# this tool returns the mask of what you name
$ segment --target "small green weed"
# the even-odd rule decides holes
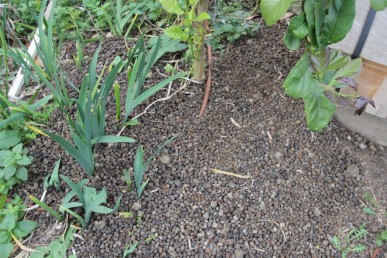
[[[0,257],[10,257],[13,249],[13,241],[18,241],[28,235],[36,228],[37,224],[36,222],[29,220],[22,220],[24,213],[25,206],[19,196],[15,195],[11,202],[6,204],[4,209],[0,210],[0,251],[1,249]]]
[[[219,0],[216,5],[214,13],[210,13],[212,22],[212,31],[210,35],[207,40],[210,45],[211,45],[213,50],[221,49],[225,46],[221,43],[225,40],[232,43],[238,39],[242,36],[247,35],[253,36],[260,27],[259,22],[247,19],[251,16],[251,12],[244,11],[242,4],[237,2],[226,4],[224,0]]]
[[[366,250],[366,246],[365,246],[356,242],[362,239],[366,236],[368,232],[365,228],[365,224],[364,224],[359,227],[351,230],[350,230],[348,234],[342,239],[340,239],[336,236],[334,236],[331,240],[332,243],[334,247],[338,249],[341,253],[342,254],[342,258],[346,258],[349,253],[356,252],[362,252]]]
[[[123,255],[122,258],[124,258],[128,256],[134,252],[137,247],[139,243],[138,242],[134,243],[134,244],[130,246],[128,245],[125,250]]]
[[[76,255],[74,254],[67,256],[67,251],[71,246],[74,239],[74,236],[77,230],[77,228],[72,225],[66,230],[66,232],[62,235],[60,236],[52,242],[47,246],[40,246],[35,249],[35,250],[39,252],[32,252],[29,257],[32,258],[57,257],[61,257],[76,258]]]
[[[28,177],[28,171],[26,167],[32,162],[32,157],[27,155],[28,151],[27,148],[23,148],[23,144],[19,143],[10,150],[1,150],[0,153],[0,194],[7,194],[8,190],[12,188],[15,185],[23,181],[27,181]]]
[[[65,176],[60,177],[70,186],[71,190],[63,200],[62,204],[60,207],[60,211],[64,212],[65,211],[76,218],[80,222],[83,227],[87,226],[90,220],[91,215],[94,211],[96,213],[108,214],[113,212],[117,210],[120,204],[121,197],[119,197],[113,209],[101,205],[106,202],[107,196],[106,188],[101,190],[102,191],[98,191],[94,188],[85,186],[88,180],[86,179],[82,180],[78,183],[75,183]],[[83,219],[81,216],[70,210],[71,208],[82,207],[85,212]],[[78,197],[78,201],[71,201],[74,197]]]

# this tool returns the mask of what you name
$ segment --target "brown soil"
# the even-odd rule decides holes
[[[203,117],[197,117],[204,90],[202,86],[191,84],[169,101],[161,102],[150,109],[148,113],[140,118],[140,125],[125,130],[123,134],[133,137],[142,143],[148,155],[174,133],[180,136],[154,160],[145,175],[151,180],[140,200],[133,191],[129,193],[122,177],[122,169],[132,169],[137,144],[99,145],[96,157],[96,170],[88,185],[101,189],[106,188],[109,195],[108,204],[111,208],[119,196],[123,196],[119,211],[132,211],[136,216],[131,219],[119,217],[117,212],[109,215],[94,214],[88,227],[78,232],[85,240],[75,239],[74,248],[78,257],[121,257],[125,246],[139,241],[134,257],[332,257],[341,255],[330,243],[331,236],[343,236],[347,230],[365,223],[372,229],[366,240],[361,241],[369,249],[358,257],[365,257],[374,250],[374,234],[383,230],[383,224],[363,213],[363,192],[372,187],[381,207],[386,207],[387,151],[345,128],[335,121],[321,132],[311,132],[307,128],[303,111],[303,103],[287,97],[281,88],[282,82],[299,57],[299,53],[289,52],[282,43],[284,25],[276,25],[270,29],[262,28],[255,37],[243,39],[230,46],[222,53],[214,54],[213,86],[208,107]],[[87,176],[79,165],[50,139],[40,137],[30,144],[31,153],[35,158],[30,170],[30,181],[14,190],[22,195],[31,194],[38,196],[42,194],[44,176],[51,171],[57,158],[62,157],[60,173],[78,181]],[[110,61],[117,55],[124,56],[126,49],[121,40],[104,41],[100,61]],[[109,104],[106,134],[116,134],[122,128],[115,120],[114,97]],[[28,214],[40,224],[35,239],[54,223],[53,218],[41,212]],[[60,115],[55,112],[49,129],[65,136],[68,132]],[[50,189],[46,202],[53,207],[58,207],[65,193]],[[250,176],[249,180],[232,176],[214,173],[211,168]],[[82,74],[72,67],[70,73],[72,79],[79,85]],[[139,114],[151,101],[166,95],[164,91],[134,112]],[[155,72],[149,80],[149,85],[162,78]],[[93,45],[85,51],[91,55],[97,46]],[[125,86],[125,74],[120,79],[121,87]],[[174,82],[173,91],[180,87],[180,82]],[[155,240],[145,240],[156,234]],[[159,62],[160,70],[166,64]],[[387,252],[386,246],[379,255]]]

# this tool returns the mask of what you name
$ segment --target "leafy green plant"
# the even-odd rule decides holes
[[[15,184],[19,183],[28,179],[28,171],[26,167],[32,162],[32,157],[27,155],[28,151],[27,148],[23,148],[23,143],[19,143],[10,150],[1,150],[0,153],[0,194],[7,194],[8,190],[12,188]],[[16,141],[12,142],[15,143]]]
[[[154,64],[161,56],[167,52],[175,51],[185,47],[180,45],[178,40],[169,40],[165,38],[156,38],[149,44],[154,44],[148,53],[145,47],[143,36],[141,36],[138,40],[134,48],[128,52],[128,65],[129,67],[127,72],[128,84],[125,101],[125,115],[124,120],[126,122],[129,116],[135,108],[167,85],[180,76],[180,74],[177,74],[166,79],[156,84],[142,92],[145,81]],[[133,59],[135,59],[133,63],[131,63]]]
[[[96,15],[96,25],[102,28],[106,27],[106,23],[113,34],[117,36],[127,36],[132,28],[137,17],[136,13],[139,8],[144,4],[139,2],[134,6],[129,6],[125,0],[123,5],[122,0],[110,0],[105,2],[102,6],[99,6],[99,1],[87,1],[86,7],[90,8]],[[133,21],[128,26],[129,20]],[[100,19],[102,15],[103,19]]]
[[[252,14],[243,10],[243,6],[238,2],[226,4],[225,1],[221,0],[216,3],[214,12],[210,13],[211,19],[211,33],[208,38],[209,43],[212,47],[212,50],[223,49],[222,41],[226,40],[231,43],[238,39],[244,35],[253,35],[259,29],[260,25],[259,23],[251,20],[246,20]]]
[[[180,5],[179,0],[159,0],[166,12],[177,15],[182,17],[181,25],[173,25],[165,29],[165,34],[172,38],[178,39],[184,42],[188,42],[191,55],[195,59],[194,68],[194,78],[201,81],[204,77],[204,67],[205,63],[204,48],[204,40],[206,32],[203,21],[211,19],[210,15],[206,12],[208,8],[208,1],[202,1],[188,0],[184,2],[184,5]]]
[[[304,0],[302,8],[303,12],[291,19],[284,41],[289,49],[296,50],[304,43],[306,47],[303,55],[286,79],[283,85],[286,93],[291,97],[303,99],[308,127],[312,130],[321,130],[330,122],[336,109],[336,104],[345,105],[349,99],[354,100],[356,109],[355,113],[360,115],[368,103],[374,105],[372,100],[355,94],[343,94],[335,89],[348,86],[357,91],[357,86],[353,78],[361,69],[362,64],[360,59],[352,60],[348,57],[335,50],[329,51],[328,45],[341,41],[351,29],[355,14],[355,0],[342,0],[324,1]],[[276,0],[261,0],[261,11],[266,24],[271,25],[281,18],[293,1],[289,0],[282,1]]]
[[[343,258],[346,258],[349,253],[358,252],[362,252],[367,249],[364,245],[356,243],[357,241],[362,239],[366,236],[368,232],[365,228],[365,224],[364,224],[360,226],[360,227],[352,229],[341,241],[337,236],[334,236],[331,240],[331,241],[335,248],[337,248],[341,253]]]
[[[137,197],[141,197],[143,191],[149,182],[149,178],[144,182],[143,183],[143,179],[145,172],[149,166],[152,160],[160,153],[162,149],[172,142],[177,136],[177,134],[166,141],[145,161],[144,158],[144,152],[142,144],[141,146],[140,144],[137,150],[134,163],[134,179],[137,191]]]
[[[78,183],[75,183],[65,176],[60,177],[70,186],[71,190],[66,196],[63,200],[62,204],[60,207],[60,211],[64,212],[65,211],[73,216],[80,222],[83,227],[87,226],[90,220],[92,212],[106,214],[111,213],[117,210],[120,204],[121,196],[117,201],[114,208],[109,208],[101,205],[106,202],[107,197],[107,193],[105,189],[98,191],[94,188],[85,186],[88,180],[86,179],[82,180]],[[85,213],[83,217],[70,210],[71,208],[82,207]],[[74,197],[78,197],[78,201],[71,201]]]
[[[0,257],[5,258],[10,257],[14,246],[13,241],[17,242],[31,233],[35,229],[37,225],[34,221],[28,220],[21,220],[24,215],[23,209],[25,208],[22,201],[19,196],[15,195],[11,202],[6,204],[6,207],[0,211]]]
[[[74,254],[67,256],[67,250],[71,247],[77,228],[72,225],[69,226],[65,232],[65,233],[60,236],[52,242],[47,246],[40,246],[34,249],[37,252],[32,252],[29,257],[32,258],[50,258],[61,257],[76,258],[76,255]]]
[[[80,90],[72,83],[67,79],[59,65],[57,54],[53,38],[52,31],[53,15],[51,14],[47,22],[47,27],[46,29],[43,14],[47,1],[44,0],[38,20],[38,29],[41,40],[38,49],[38,56],[41,58],[45,68],[41,68],[26,51],[22,52],[14,52],[12,56],[16,62],[22,65],[25,70],[38,81],[41,81],[48,86],[66,119],[74,145],[69,141],[60,136],[44,130],[31,126],[28,127],[38,133],[48,136],[54,140],[76,160],[78,161],[89,176],[92,176],[94,171],[94,165],[93,146],[99,143],[120,142],[135,142],[132,138],[120,136],[108,136],[104,135],[105,127],[107,99],[119,70],[121,69],[121,62],[114,66],[104,80],[102,80],[104,69],[97,78],[97,62],[100,46],[97,50],[93,57],[89,67],[89,73],[85,76]],[[70,86],[79,93],[78,99],[69,99],[65,78]],[[74,102],[76,109],[76,120],[74,121],[69,111]],[[34,74],[28,64],[31,64],[35,72]],[[53,9],[57,1],[53,1]]]

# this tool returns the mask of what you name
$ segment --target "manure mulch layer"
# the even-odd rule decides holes
[[[341,234],[344,230],[359,226],[367,219],[362,210],[362,194],[371,182],[373,171],[378,168],[384,178],[374,180],[386,180],[387,151],[354,133],[334,121],[323,132],[312,132],[307,129],[302,102],[286,97],[280,86],[301,53],[288,52],[282,42],[285,25],[276,25],[270,29],[262,28],[255,37],[242,39],[220,53],[214,54],[213,85],[208,106],[204,117],[198,117],[204,89],[202,85],[190,84],[170,100],[158,103],[139,119],[140,125],[125,129],[123,135],[131,136],[143,144],[147,157],[167,139],[176,134],[180,135],[151,164],[145,176],[151,180],[140,200],[133,191],[129,192],[121,171],[126,168],[132,170],[134,154],[138,144],[99,145],[96,157],[96,169],[88,184],[99,189],[106,188],[109,196],[107,205],[111,207],[117,198],[123,196],[119,212],[132,211],[135,218],[120,218],[117,213],[106,215],[94,214],[88,227],[78,232],[85,240],[76,239],[73,246],[78,257],[121,257],[126,245],[139,241],[134,257],[332,257],[340,255],[330,243],[330,237]],[[32,194],[39,197],[42,193],[44,176],[51,171],[56,160],[62,156],[60,173],[78,181],[87,176],[78,164],[50,139],[39,137],[30,145],[31,153],[35,158],[31,167],[29,182],[15,190],[23,195]],[[123,41],[111,39],[104,42],[100,56],[100,70],[105,62],[109,62],[117,55],[124,57],[126,50]],[[40,224],[35,234],[36,242],[43,241],[55,222],[52,217],[36,210],[28,215]],[[121,128],[115,120],[114,99],[112,95],[109,102],[106,134],[117,134]],[[59,112],[54,112],[49,129],[67,137],[68,131]],[[65,193],[50,188],[46,200],[49,205],[57,208]],[[67,71],[78,86],[85,71],[79,73],[73,65]],[[249,179],[214,173],[211,168],[253,177]],[[372,246],[372,234],[382,230],[380,223],[373,223],[367,246]],[[162,92],[134,111],[135,115],[156,99],[165,96],[166,90]],[[155,70],[146,83],[150,85],[163,78]],[[88,46],[85,54],[91,56],[97,45]],[[123,88],[127,84],[123,73],[118,80]],[[174,92],[181,84],[176,81],[172,86]],[[158,62],[161,72],[166,63]],[[385,257],[382,250],[378,257]],[[374,191],[382,197],[383,192]],[[367,252],[358,256],[365,257]]]

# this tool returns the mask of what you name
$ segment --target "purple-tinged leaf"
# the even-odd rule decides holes
[[[353,78],[349,77],[338,77],[340,78],[335,79],[339,82],[344,84],[348,86],[356,91],[358,90],[357,84],[355,80]]]
[[[355,104],[355,114],[359,115],[360,116],[366,107],[369,102],[375,109],[375,105],[373,100],[369,98],[362,96],[355,99],[355,101],[354,106]]]

